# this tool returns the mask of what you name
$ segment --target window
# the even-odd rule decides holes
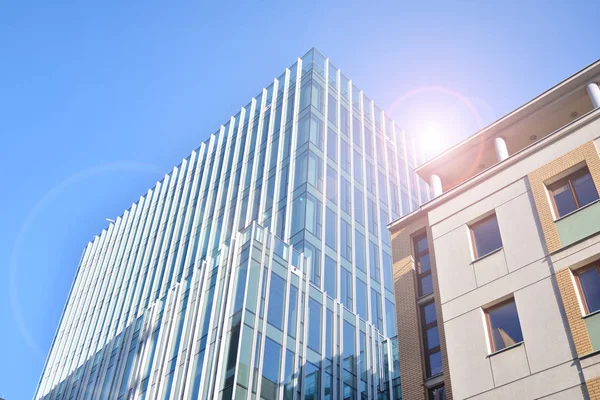
[[[340,206],[342,210],[351,215],[351,187],[350,182],[341,175],[340,186]]]
[[[441,373],[442,371],[442,365],[439,334],[434,300],[421,306],[421,326],[425,359],[427,377],[431,377]]]
[[[337,239],[336,235],[337,229],[337,217],[335,212],[328,207],[326,209],[326,245],[335,250],[337,249]]]
[[[585,309],[587,315],[600,310],[600,270],[599,272],[600,265],[595,264],[582,269],[576,272],[578,286]]]
[[[548,187],[552,195],[553,205],[558,218],[568,214],[594,201],[598,200],[598,193],[595,186],[588,168],[585,167],[554,183]]]
[[[379,283],[380,281],[379,249],[377,245],[373,241],[369,241],[369,255],[370,269],[371,277],[374,281]]]
[[[361,131],[361,125],[360,121],[357,117],[353,117],[353,141],[357,148],[360,149],[362,148]]]
[[[363,165],[362,161],[362,157],[358,151],[354,149],[354,176],[356,183],[361,184],[363,183],[362,172]]]
[[[271,280],[269,300],[269,305],[267,317],[267,322],[277,328],[283,331],[283,317],[285,293],[285,286],[286,284],[285,279],[275,273],[271,273]]]
[[[359,224],[364,226],[364,211],[363,194],[359,188],[355,186],[354,193],[354,211],[355,221]]]
[[[369,227],[369,231],[374,235],[377,236],[378,232],[377,215],[377,209],[374,202],[370,199],[369,198],[367,202],[368,210],[368,215],[369,219],[368,223]]]
[[[337,125],[337,99],[329,93],[328,100],[328,119],[334,126]]]
[[[445,389],[444,385],[440,385],[442,386],[437,386],[433,388],[428,389],[428,400],[446,400]]]
[[[342,139],[340,143],[340,164],[343,170],[348,173],[351,173],[350,166],[351,168],[350,153],[350,148],[348,144],[345,140]]]
[[[502,241],[496,216],[495,213],[474,224],[470,227],[473,245],[474,254],[476,259],[486,255],[502,247]]]
[[[365,236],[357,229],[355,232],[355,247],[356,257],[355,264],[358,269],[364,272],[365,270],[366,259],[365,252]]]
[[[276,398],[277,396],[279,384],[279,376],[281,357],[281,345],[268,337],[266,337],[264,358],[270,362],[263,362],[263,369],[262,376],[263,376],[261,388],[261,398]]]
[[[523,341],[523,338],[514,297],[486,310],[486,316],[492,352],[498,351]]]
[[[334,168],[328,165],[327,168],[327,177],[326,175],[327,183],[327,187],[326,192],[327,198],[335,204],[337,203],[337,173]]]
[[[340,237],[341,245],[340,250],[341,256],[347,260],[347,261],[352,262],[352,238],[351,225],[346,222],[342,218],[340,228]]]
[[[381,296],[379,292],[373,288],[371,290],[371,311],[372,315],[371,316],[373,323],[377,328],[378,330],[383,331],[383,317],[384,317],[382,309]]]
[[[430,256],[428,246],[428,241],[426,233],[417,236],[413,239],[418,285],[418,296],[424,296],[433,292],[433,287],[430,260]]]
[[[322,305],[316,300],[312,298],[309,298],[308,307],[308,346],[312,349],[319,353],[321,349],[321,319]]]
[[[331,258],[329,256],[325,256],[324,273],[324,290],[331,298],[336,298],[337,271],[336,262]]]
[[[367,300],[367,288],[366,283],[361,280],[362,279],[356,278],[356,291],[357,307],[356,311],[360,317],[366,320],[368,319],[367,308],[368,303]]]
[[[287,324],[288,334],[293,338],[295,338],[296,321],[297,313],[298,288],[292,284],[290,287],[289,297],[288,299],[289,307],[289,311]]]
[[[328,158],[335,162],[337,161],[337,136],[336,131],[330,128],[328,129],[327,138],[327,152]]]
[[[341,278],[340,287],[341,291],[340,302],[346,307],[351,310],[353,309],[352,276],[351,272],[344,268],[340,269],[341,274]]]
[[[343,135],[348,136],[349,130],[350,121],[350,117],[348,109],[343,105],[341,105],[340,110],[340,130]],[[341,91],[344,92],[344,88],[342,87]]]

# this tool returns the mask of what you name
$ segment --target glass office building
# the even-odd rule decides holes
[[[390,242],[387,224],[429,199],[429,188],[412,173],[416,161],[413,141],[322,54],[313,49],[288,69],[111,224],[85,248],[35,396],[46,399],[204,399],[222,398],[307,399],[400,399],[400,389]]]

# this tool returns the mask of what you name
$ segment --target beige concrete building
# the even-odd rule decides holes
[[[597,61],[444,153],[417,168],[417,175],[430,182],[436,197],[416,211],[391,224],[402,390],[404,399],[600,399],[600,202],[597,197],[600,190],[600,61]]]

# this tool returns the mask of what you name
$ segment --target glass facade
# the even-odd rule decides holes
[[[282,74],[110,225],[86,246],[36,393],[36,398],[95,399],[197,398],[334,399],[398,399],[400,381],[395,340],[396,332],[390,242],[386,225],[429,199],[429,188],[414,176],[415,152],[413,141],[326,58],[313,49]]]

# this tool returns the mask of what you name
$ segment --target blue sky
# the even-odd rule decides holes
[[[33,395],[83,248],[88,241],[133,202],[280,73],[314,45],[372,98],[413,134],[432,129],[442,133],[446,145],[474,132],[599,58],[600,54],[598,22],[600,2],[515,1],[457,2],[309,2],[217,2],[129,3],[36,2],[21,1],[4,4],[0,13],[0,166],[3,170],[0,206],[3,221],[0,232],[0,394],[9,400],[29,398]]]

